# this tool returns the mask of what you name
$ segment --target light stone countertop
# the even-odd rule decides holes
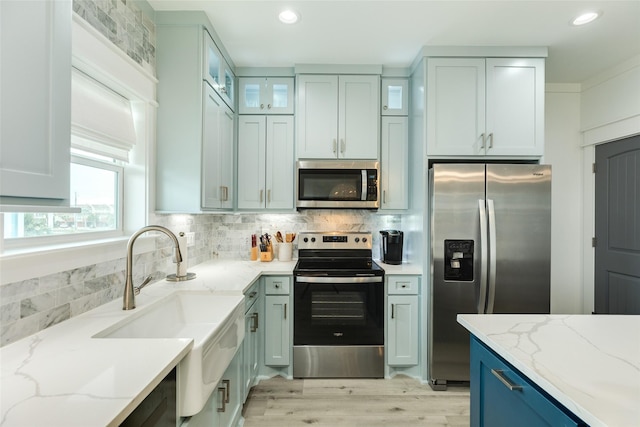
[[[460,314],[457,321],[484,343],[590,426],[603,426],[620,427],[640,425],[640,316],[602,315],[476,315]]]
[[[283,262],[275,260],[271,262],[220,260],[213,260],[188,269],[198,275],[195,279],[184,282],[161,281],[145,287],[136,298],[136,310],[123,311],[121,298],[1,348],[0,353],[0,426],[83,426],[119,425],[178,363],[190,350],[193,344],[192,339],[135,339],[115,340],[91,338],[96,334],[177,290],[207,290],[215,294],[237,296],[231,299],[228,314],[244,301],[243,294],[261,275],[291,275],[297,261]],[[383,268],[393,267],[393,274],[418,274],[416,270],[382,264]]]

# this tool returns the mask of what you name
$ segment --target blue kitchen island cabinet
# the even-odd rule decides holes
[[[476,338],[471,335],[470,362],[470,392],[471,396],[470,411],[471,427],[498,427],[505,426],[534,427],[549,426],[558,427],[583,426],[587,425],[541,389],[519,371],[487,347]]]

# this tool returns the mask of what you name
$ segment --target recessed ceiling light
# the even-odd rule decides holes
[[[593,21],[602,15],[601,13],[591,11],[593,12],[587,12],[580,15],[571,21],[572,25],[577,26],[579,26],[587,24]]]
[[[299,19],[299,14],[295,11],[290,9],[286,9],[281,12],[278,16],[280,21],[286,24],[292,24],[296,23]]]

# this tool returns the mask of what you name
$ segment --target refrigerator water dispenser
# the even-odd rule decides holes
[[[444,281],[474,281],[473,267],[474,265],[473,259],[474,255],[474,240],[444,240]]]

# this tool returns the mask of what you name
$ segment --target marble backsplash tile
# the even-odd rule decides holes
[[[187,249],[187,265],[193,266],[212,259],[249,259],[251,234],[274,234],[278,231],[299,233],[303,231],[371,231],[373,235],[373,247],[374,257],[379,257],[379,230],[400,228],[402,215],[385,215],[368,211],[311,210],[288,214],[269,214],[255,213],[180,215],[155,215],[153,222],[165,226],[176,232],[195,232],[195,245]],[[118,298],[122,297],[126,261],[124,257],[117,259],[0,286],[0,347]],[[156,251],[139,254],[134,257],[134,281],[139,284],[147,275],[152,275],[155,281],[163,279],[166,274],[175,273],[169,239],[158,238]]]

